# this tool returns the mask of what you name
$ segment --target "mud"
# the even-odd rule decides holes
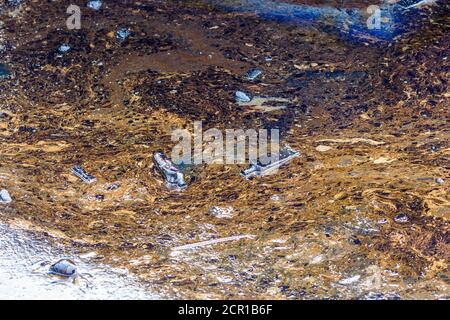
[[[443,2],[422,10],[406,32],[391,42],[379,42],[349,39],[315,26],[266,20],[250,12],[229,12],[200,1],[106,1],[100,11],[89,10],[83,1],[24,1],[20,8],[3,7],[0,38],[5,49],[0,61],[12,74],[0,80],[0,189],[8,189],[14,202],[0,206],[0,220],[35,232],[82,254],[95,250],[99,256],[97,262],[127,269],[160,296],[173,298],[276,299],[448,299],[448,282],[450,197],[449,192],[449,6]],[[184,192],[170,191],[153,169],[152,158],[154,151],[172,152],[171,130],[184,127],[192,131],[193,121],[202,120],[204,128],[279,128],[283,142],[302,153],[276,175],[246,181],[239,174],[245,165],[206,165],[193,168],[193,181]],[[252,107],[235,103],[236,89],[282,102],[282,108]],[[82,29],[70,31],[65,27],[67,5],[75,3],[83,9]],[[98,180],[87,185],[70,173],[77,163]],[[232,207],[232,216],[225,219],[209,214],[212,207]],[[119,43],[114,34],[125,25],[131,32],[129,39]],[[254,81],[245,80],[245,72],[258,67],[264,73]],[[73,48],[60,57],[57,49],[65,42]],[[225,242],[207,242],[242,235],[248,236]],[[193,250],[172,250],[190,244]],[[395,219],[402,213],[407,219]]]

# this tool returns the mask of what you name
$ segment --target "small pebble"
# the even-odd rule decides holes
[[[76,267],[74,262],[70,260],[66,259],[62,259],[50,266],[49,273],[52,274],[64,277],[69,277],[73,276],[76,272]]]
[[[121,28],[116,34],[116,38],[121,42],[125,41],[130,35],[130,31],[126,28]]]
[[[100,9],[102,5],[102,1],[98,0],[93,0],[88,2],[87,7],[94,10],[98,10]]]
[[[4,189],[0,191],[0,203],[4,203],[4,204],[12,202],[12,199],[8,191]]]
[[[409,221],[409,219],[407,215],[403,213],[402,213],[398,215],[394,218],[394,220],[395,222],[400,223],[405,223]]]
[[[316,150],[320,152],[324,152],[328,151],[332,149],[332,147],[323,145],[320,145],[316,147]]]
[[[63,44],[59,47],[58,51],[61,53],[65,53],[67,52],[72,48],[67,44]]]

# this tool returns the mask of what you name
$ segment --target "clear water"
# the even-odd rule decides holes
[[[14,229],[0,224],[0,299],[74,299],[78,300],[91,299],[158,299],[157,295],[150,293],[147,289],[140,285],[136,281],[126,270],[116,270],[104,265],[97,265],[89,262],[68,252],[62,247],[56,247],[44,238],[39,240],[31,233]],[[77,265],[78,277],[65,279],[47,274],[49,266],[63,257],[71,258]]]

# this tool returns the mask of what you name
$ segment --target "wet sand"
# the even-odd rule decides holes
[[[25,2],[20,8],[4,8],[0,37],[5,49],[1,61],[11,69],[11,76],[0,80],[0,188],[9,190],[14,202],[0,205],[0,220],[40,234],[53,243],[77,249],[77,254],[98,252],[98,262],[128,269],[157,295],[173,298],[276,299],[448,299],[448,282],[450,197],[449,192],[449,14],[448,6],[434,7],[432,22],[427,10],[409,31],[390,44],[348,40],[319,28],[265,20],[250,13],[222,11],[196,1],[110,1],[99,11],[88,10],[83,1],[58,1]],[[160,149],[170,155],[172,129],[192,127],[194,121],[202,120],[205,128],[280,128],[282,141],[302,153],[276,175],[247,181],[238,174],[246,166],[228,165],[205,165],[194,168],[195,179],[184,192],[169,191],[153,168],[152,153]],[[234,102],[235,90],[244,90],[258,96],[284,98],[291,102],[271,112],[239,105]],[[82,30],[66,30],[66,7],[75,2],[83,9]],[[181,251],[171,248],[238,235],[254,236]],[[80,164],[98,180],[87,185],[71,174],[72,165]],[[234,208],[232,218],[217,218],[207,213],[214,206]],[[254,82],[243,80],[243,73],[256,66],[265,72]],[[114,34],[123,25],[131,30],[130,38],[120,44]],[[58,46],[67,42],[72,49],[59,58]]]

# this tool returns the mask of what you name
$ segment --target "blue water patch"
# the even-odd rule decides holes
[[[0,62],[0,79],[2,78],[6,78],[10,76],[11,73],[7,66],[5,64],[1,64]]]
[[[365,9],[343,8],[338,8],[326,6],[318,7],[314,6],[277,2],[269,0],[243,0],[239,1],[211,0],[210,3],[217,7],[228,11],[253,13],[261,18],[282,23],[287,23],[303,25],[313,25],[327,31],[334,31],[346,38],[359,41],[365,41],[369,39],[376,40],[391,40],[406,30],[405,26],[412,15],[404,15],[405,9],[398,5],[384,5],[377,7],[373,6],[369,12]]]

